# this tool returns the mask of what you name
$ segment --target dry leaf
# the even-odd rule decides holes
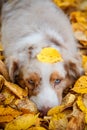
[[[61,113],[60,112],[57,116],[57,114],[53,116],[52,117],[49,124],[49,129],[52,130],[65,130],[68,123],[68,120],[65,114]]]
[[[13,95],[5,99],[4,104],[7,105],[11,104],[15,98],[15,96]]]
[[[84,12],[78,11],[74,12],[73,11],[70,15],[71,20],[72,24],[72,27],[76,38],[83,46],[87,47],[87,30],[86,32],[87,28],[87,11]]]
[[[1,93],[0,92],[0,104],[4,104],[2,103],[1,102],[3,102],[5,100],[5,96]]]
[[[9,105],[14,101],[15,97],[15,95],[10,91],[9,90],[9,89],[4,86],[1,92],[1,95],[2,93],[5,98],[4,102],[3,100],[3,105]]]
[[[36,120],[38,119],[38,115],[28,114],[23,114],[25,115],[20,116],[6,125],[5,130],[25,130],[34,125],[36,125]]]
[[[49,116],[51,116],[55,114],[59,114],[61,112],[65,109],[64,105],[60,105],[62,106],[56,106],[50,109],[47,114]]]
[[[65,108],[72,106],[72,105],[75,101],[76,97],[74,94],[68,93],[63,99],[62,101],[62,105],[65,105]]]
[[[20,115],[21,115],[22,112],[19,111],[8,106],[9,107],[4,107],[0,106],[0,123],[4,123],[12,121],[12,120]]]
[[[85,123],[87,123],[87,107],[85,105],[81,96],[79,96],[77,100],[77,104],[80,110],[84,112],[85,114]]]
[[[84,114],[81,112],[79,112],[77,117],[71,117],[71,118],[67,126],[66,130],[84,130],[85,126],[85,120],[84,122],[85,118],[84,120]]]
[[[9,75],[6,67],[4,63],[0,60],[0,74],[1,74],[7,79],[5,80],[9,80]]]
[[[33,127],[26,130],[47,130],[45,128],[38,126],[40,127]]]
[[[0,44],[0,60],[4,60],[3,52],[3,48],[1,42]]]
[[[72,90],[77,93],[84,94],[86,94],[87,92],[87,76],[84,75],[82,76],[78,79],[74,85],[73,89]]]
[[[82,65],[84,69],[86,76],[87,74],[87,56],[86,55],[82,55]]]
[[[16,84],[9,82],[5,80],[5,86],[11,91],[18,97],[21,99],[24,97],[26,97],[28,95],[26,90],[23,89]]]
[[[86,113],[86,111],[87,111],[85,106],[82,100],[82,96],[79,96],[77,100],[77,104],[80,109],[81,110]]]
[[[79,3],[80,5],[80,0],[53,0],[55,4],[63,9],[70,7],[74,7],[78,6]]]
[[[8,106],[6,107],[1,107],[0,105],[0,116],[4,116],[9,115],[13,116],[14,118],[20,115],[21,114],[23,113],[19,111]]]
[[[77,40],[80,40],[78,41],[83,42],[83,45],[86,46],[87,44],[87,37],[84,32],[77,30],[79,31],[75,31],[74,34]]]
[[[18,97],[21,99],[24,97],[26,97],[28,95],[27,91],[23,89],[16,84],[9,82],[6,80],[5,79],[2,75],[0,75],[0,79],[3,80],[4,80],[4,85],[12,92]]]
[[[24,113],[30,113],[31,112],[35,114],[36,112],[37,114],[37,108],[35,104],[27,98],[23,98],[25,99],[17,99],[15,103],[15,104],[19,110],[20,110]]]
[[[0,123],[7,123],[13,120],[15,118],[13,116],[9,115],[3,115],[5,116],[0,116]]]
[[[82,0],[81,5],[80,3],[79,9],[83,11],[87,11],[87,0]]]

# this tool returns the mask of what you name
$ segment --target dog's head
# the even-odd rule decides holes
[[[68,58],[68,60],[65,59],[62,53],[63,61],[61,61],[54,63],[47,63],[39,61],[36,56],[38,54],[42,47],[38,49],[38,48],[29,47],[27,51],[25,49],[21,54],[17,55],[19,59],[15,58],[14,58],[10,61],[13,62],[9,65],[11,65],[9,68],[9,72],[11,79],[19,83],[21,86],[26,87],[29,93],[29,96],[31,100],[35,102],[39,110],[46,112],[48,109],[54,106],[56,106],[60,104],[62,100],[62,96],[64,89],[70,85],[79,77],[82,72],[80,60],[79,59],[78,60],[79,56],[76,56]]]

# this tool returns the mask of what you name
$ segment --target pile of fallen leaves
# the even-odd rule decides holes
[[[78,79],[72,88],[68,91],[66,95],[63,99],[62,104],[53,108],[48,111],[47,115],[42,118],[40,116],[40,112],[38,112],[36,105],[31,101],[28,98],[28,92],[16,84],[14,84],[10,82],[8,72],[4,63],[3,49],[1,43],[0,46],[0,130],[50,130],[87,130],[87,1],[85,0],[53,0],[54,3],[62,8],[68,15],[70,19],[74,33],[75,36],[78,42],[78,46],[82,57],[82,63],[85,73],[85,74]]]

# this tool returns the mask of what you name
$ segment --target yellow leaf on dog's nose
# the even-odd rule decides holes
[[[37,59],[42,62],[50,63],[54,63],[58,62],[63,61],[63,60],[60,53],[58,52],[59,51],[54,48],[49,47],[47,48],[42,49],[40,53],[37,55]]]

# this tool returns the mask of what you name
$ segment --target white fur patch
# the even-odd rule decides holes
[[[51,107],[59,105],[61,103],[59,103],[57,95],[53,88],[49,87],[51,86],[45,85],[47,86],[42,86],[42,90],[40,92],[37,96],[32,96],[30,99],[35,102],[39,109],[43,108],[43,107],[47,108],[47,107],[51,108]]]

